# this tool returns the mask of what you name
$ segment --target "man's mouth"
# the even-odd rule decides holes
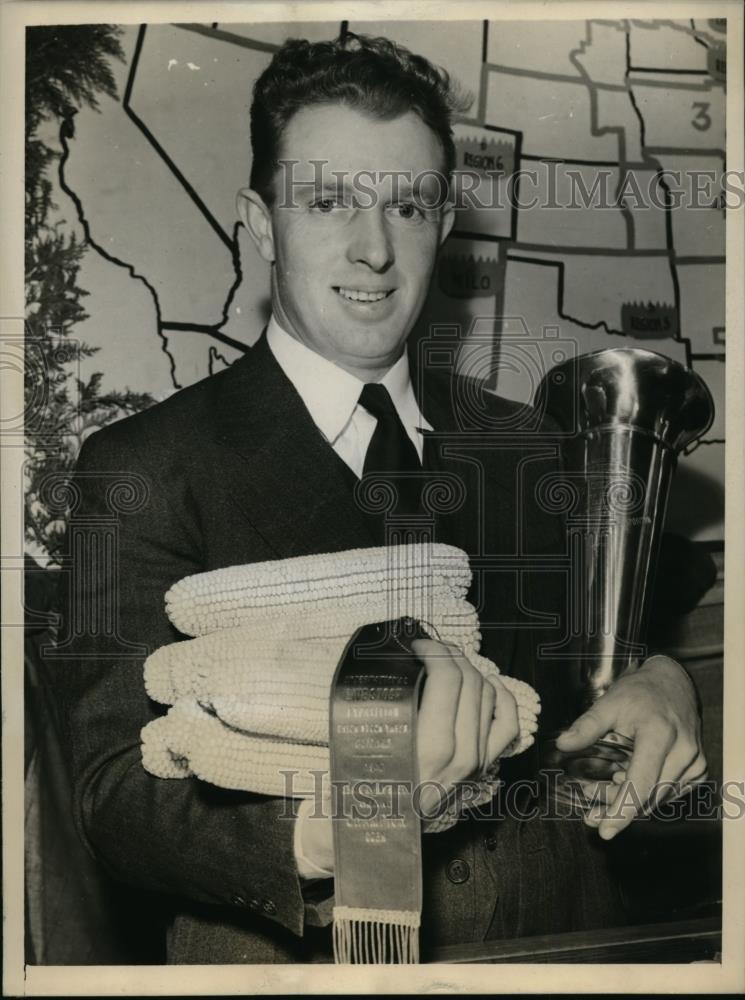
[[[333,286],[335,292],[348,301],[374,303],[387,298],[392,294],[395,289],[382,290],[378,291],[371,291],[360,289],[349,288],[340,286]]]

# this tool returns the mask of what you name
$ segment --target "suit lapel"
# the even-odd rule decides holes
[[[225,463],[228,490],[234,503],[280,558],[324,551],[337,551],[372,544],[364,519],[357,508],[333,450],[319,432],[296,390],[284,374],[262,336],[255,346],[226,372],[218,403],[217,443],[229,449],[239,460]]]

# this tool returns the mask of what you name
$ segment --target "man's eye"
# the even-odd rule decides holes
[[[411,202],[400,202],[390,206],[396,217],[408,221],[417,221],[424,216],[418,206]]]
[[[328,214],[335,208],[341,207],[341,204],[338,200],[330,198],[325,198],[314,201],[310,207],[322,213]]]

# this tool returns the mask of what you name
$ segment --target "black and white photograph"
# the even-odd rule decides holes
[[[357,4],[119,5],[23,4],[12,23],[16,133],[2,140],[19,161],[3,258],[2,336],[3,576],[5,992],[8,996],[108,992],[124,995],[241,992],[533,992],[738,992],[743,983],[743,835],[745,796],[742,594],[742,382],[743,9],[729,2],[693,4]]]

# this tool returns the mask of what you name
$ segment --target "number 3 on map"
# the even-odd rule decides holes
[[[705,131],[709,129],[713,121],[708,113],[710,104],[706,102],[693,102],[692,109],[698,109],[690,124],[699,131]]]

